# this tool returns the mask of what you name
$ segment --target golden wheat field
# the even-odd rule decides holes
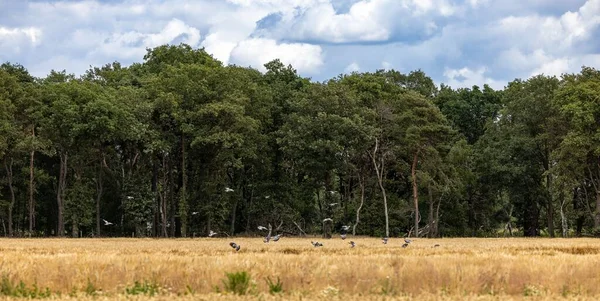
[[[406,248],[402,248],[403,239],[392,237],[386,246],[379,239],[359,237],[324,240],[317,238],[283,238],[277,242],[264,243],[258,238],[145,239],[0,239],[0,300],[23,296],[78,300],[112,300],[117,299],[140,300],[311,300],[315,299],[366,300],[554,300],[558,299],[597,300],[600,296],[600,239],[527,239],[521,238],[487,239],[416,239]],[[234,284],[225,273],[244,272],[249,276]],[[273,293],[267,279],[274,285],[279,278],[282,292]],[[240,244],[242,248],[237,252],[229,246],[230,240]],[[311,245],[311,240],[321,241],[324,246],[316,248]],[[246,294],[234,295],[235,285]],[[350,249],[349,240],[355,241],[357,246]]]

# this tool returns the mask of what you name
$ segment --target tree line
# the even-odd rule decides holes
[[[121,236],[187,237],[204,236],[211,230],[223,235],[253,234],[259,225],[271,224],[281,234],[318,233],[331,218],[334,230],[349,224],[354,234],[385,236],[409,235],[423,237],[524,235],[531,236],[600,235],[600,71],[584,66],[578,74],[563,74],[560,78],[541,75],[509,82],[502,91],[487,86],[455,89],[443,84],[438,86],[420,69],[406,74],[393,70],[345,74],[320,83],[301,76],[277,59],[266,64],[266,72],[234,65],[225,66],[203,50],[180,44],[149,48],[142,62],[125,67],[117,62],[92,68],[78,77],[63,71],[52,71],[44,78],[35,78],[20,64],[5,63],[0,66],[0,232],[9,237],[60,236],[86,237]]]

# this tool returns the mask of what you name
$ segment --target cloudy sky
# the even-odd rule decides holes
[[[292,65],[303,75],[320,81],[350,71],[372,71],[383,68],[406,72],[421,68],[438,83],[445,83],[455,87],[487,84],[501,89],[508,81],[541,73],[552,75],[578,71],[582,65],[600,67],[600,0],[196,0],[146,0],[42,1],[0,0],[0,60],[22,64],[37,76],[45,76],[52,68],[80,74],[91,66],[98,66],[114,61],[126,64],[142,61],[146,48],[168,43],[177,44],[182,42],[205,49],[223,62],[264,69],[263,64],[275,58]]]

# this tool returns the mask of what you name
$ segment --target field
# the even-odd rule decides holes
[[[261,238],[135,239],[0,239],[0,300],[24,296],[79,300],[108,300],[117,299],[140,300],[215,300],[311,300],[315,299],[364,300],[557,300],[597,300],[600,296],[600,239],[416,239],[406,248],[402,248],[402,238],[392,238],[386,246],[376,238],[355,237],[346,239],[290,238],[284,237],[279,242],[263,243]],[[282,293],[269,292],[277,289],[276,284],[268,285],[267,277],[275,283],[280,279]],[[247,272],[249,279],[242,276],[228,278],[225,273]],[[237,252],[229,246],[230,240],[240,244],[242,248]],[[311,245],[310,240],[319,240],[325,246],[316,248]],[[358,243],[354,249],[349,246],[350,239]],[[237,290],[245,295],[236,295],[230,290]]]

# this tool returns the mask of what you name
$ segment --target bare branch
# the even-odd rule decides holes
[[[294,220],[293,223],[299,230],[302,235],[305,236],[307,235],[298,224],[298,222],[297,224]]]

